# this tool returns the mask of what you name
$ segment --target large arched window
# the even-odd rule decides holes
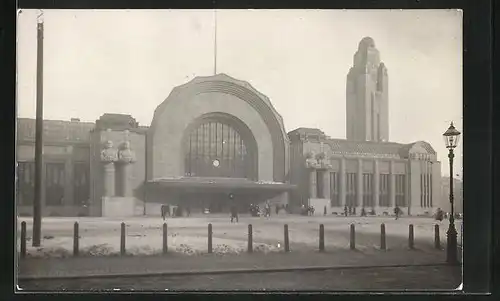
[[[231,120],[223,118],[204,118],[189,127],[184,141],[185,159],[185,176],[196,177],[219,177],[242,178],[255,178],[255,159],[256,151],[252,151],[255,143],[253,140],[250,132],[246,133],[241,127]]]

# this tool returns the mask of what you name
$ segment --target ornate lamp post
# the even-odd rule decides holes
[[[461,133],[455,129],[452,121],[451,124],[447,131],[443,135],[445,141],[446,147],[450,150],[448,155],[450,166],[450,190],[449,197],[450,201],[451,209],[449,220],[449,227],[447,233],[447,263],[454,264],[458,263],[457,250],[457,232],[454,223],[454,207],[453,184],[453,169],[454,149],[458,144]]]

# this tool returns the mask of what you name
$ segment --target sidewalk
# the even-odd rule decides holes
[[[166,274],[183,274],[243,270],[300,269],[304,268],[309,269],[324,267],[364,267],[444,264],[446,252],[437,250],[433,251],[425,250],[395,250],[381,251],[376,249],[362,252],[358,251],[341,250],[323,253],[311,252],[272,253],[268,254],[259,253],[219,256],[211,254],[196,256],[188,256],[169,254],[165,256],[139,257],[89,257],[40,259],[30,258],[19,261],[19,278],[76,277],[112,275]]]

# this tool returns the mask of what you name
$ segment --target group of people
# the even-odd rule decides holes
[[[187,216],[190,216],[190,206],[172,206],[164,203],[161,207],[161,215],[164,221],[167,217],[172,217],[181,216],[183,209]],[[271,207],[269,201],[265,204],[263,212],[257,204],[250,204],[249,209],[251,216],[258,217],[260,216],[271,217]],[[232,204],[230,210],[230,219],[231,223],[236,222],[239,220],[237,204]],[[304,203],[301,207],[301,214],[304,215],[310,216],[314,215],[315,209],[313,206],[305,206]],[[440,208],[438,208],[435,214],[435,219],[441,221],[445,218],[447,218],[447,214]],[[404,213],[399,206],[395,206],[394,210],[394,214],[396,221]],[[353,212],[350,207],[344,206],[344,216],[346,216],[355,214],[355,207]],[[288,211],[288,204],[286,205],[276,205],[275,209],[277,215],[281,209]],[[361,210],[361,216],[366,216],[367,214],[364,207]],[[370,214],[375,215],[373,208]],[[326,215],[326,206],[324,209],[324,215]]]
[[[257,217],[261,216],[270,217],[271,215],[271,207],[269,203],[270,202],[266,202],[263,212],[258,205],[254,204],[250,204],[249,210],[251,215],[252,216]],[[276,214],[278,214],[279,207],[277,205],[276,208]]]
[[[181,216],[183,210],[185,211],[187,216],[190,216],[190,206],[182,206],[184,207],[176,206],[171,206],[168,204],[165,204],[161,205],[161,215],[164,221],[167,217],[172,217]]]

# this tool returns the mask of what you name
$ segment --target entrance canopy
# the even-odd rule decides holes
[[[289,191],[296,189],[296,185],[274,182],[253,181],[243,178],[222,178],[188,177],[179,177],[175,178],[164,178],[148,181],[148,186],[162,187],[181,190],[183,191],[198,192],[208,191],[215,192],[221,192],[225,191],[230,192],[234,192],[273,193],[279,193]]]

